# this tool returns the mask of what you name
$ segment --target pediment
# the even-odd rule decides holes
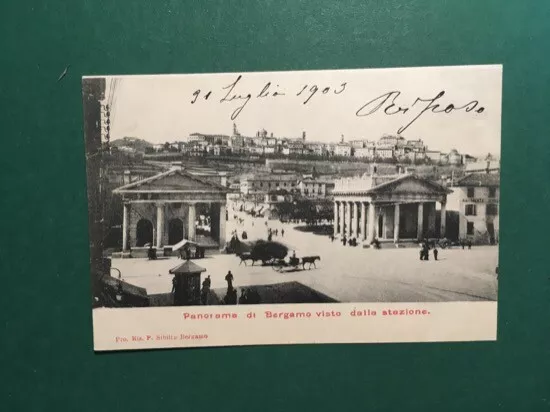
[[[449,193],[449,190],[445,187],[435,182],[415,176],[410,175],[405,177],[396,179],[392,181],[382,184],[371,189],[369,192],[373,193],[382,194],[403,195],[407,194],[426,195],[440,195]]]
[[[208,180],[204,178],[200,178],[183,171],[177,170],[171,170],[140,181],[135,182],[115,189],[115,193],[148,192],[194,192],[199,191],[224,193],[228,190],[216,182]]]

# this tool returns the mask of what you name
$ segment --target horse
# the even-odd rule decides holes
[[[252,261],[252,266],[254,266],[254,263],[257,261],[261,261],[262,259],[256,256],[254,256],[249,252],[245,252],[238,255],[240,259],[239,267],[244,261],[246,267],[247,265],[246,261],[248,260]]]
[[[316,266],[315,261],[317,260],[321,261],[320,256],[308,256],[302,258],[302,265],[303,269],[305,269],[305,265],[306,263],[309,264],[308,269],[311,269],[311,265],[313,265],[316,269]]]

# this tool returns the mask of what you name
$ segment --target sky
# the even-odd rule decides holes
[[[138,137],[153,143],[163,143],[167,141],[185,141],[190,133],[231,134],[234,122],[243,136],[254,136],[258,130],[265,129],[276,137],[300,137],[304,131],[309,141],[333,142],[340,140],[342,135],[346,141],[357,139],[377,140],[384,134],[399,134],[407,139],[422,139],[430,150],[448,151],[455,148],[461,153],[476,155],[500,153],[502,66],[488,65],[416,68],[310,71],[141,76],[117,76],[107,77],[106,101],[111,103],[111,138]],[[450,113],[442,112],[446,107]]]

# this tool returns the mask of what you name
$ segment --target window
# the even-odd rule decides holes
[[[475,195],[475,188],[471,187],[467,188],[467,197],[469,198],[473,198]]]
[[[467,204],[465,208],[465,215],[468,216],[476,216],[477,214],[476,205],[474,204]]]
[[[489,189],[489,198],[495,198],[496,196],[496,188],[492,187],[490,188]]]
[[[472,222],[467,222],[467,235],[473,235],[474,233],[474,223]]]
[[[498,215],[498,205],[496,204],[494,204],[490,203],[492,204],[487,204],[486,209],[486,215],[489,216],[494,216]]]

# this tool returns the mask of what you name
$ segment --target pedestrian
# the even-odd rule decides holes
[[[208,303],[208,297],[210,289],[209,284],[208,286],[208,281],[205,279],[202,284],[201,295],[201,302],[203,305],[207,305]]]
[[[344,235],[342,239],[342,242],[344,246],[346,246],[347,240],[346,236]]]
[[[424,250],[422,247],[420,250],[420,254],[419,254],[421,262],[423,259],[424,261]]]
[[[209,289],[211,286],[211,280],[210,275],[208,275],[203,283],[203,285],[205,281],[206,283],[206,284],[208,287]]]
[[[465,242],[462,238],[460,241],[460,245],[461,245],[463,251],[465,248]]]
[[[284,229],[281,229],[281,236],[284,237],[284,231],[285,233]]]
[[[438,259],[438,249],[434,247],[433,252],[434,256],[434,260],[437,261]]]
[[[227,280],[228,286],[228,291],[233,288],[233,282],[234,278],[231,272],[232,271],[228,271],[227,275],[225,277],[226,282]]]
[[[472,242],[469,238],[468,240],[468,244],[467,242],[468,248],[470,251],[472,247]]]

